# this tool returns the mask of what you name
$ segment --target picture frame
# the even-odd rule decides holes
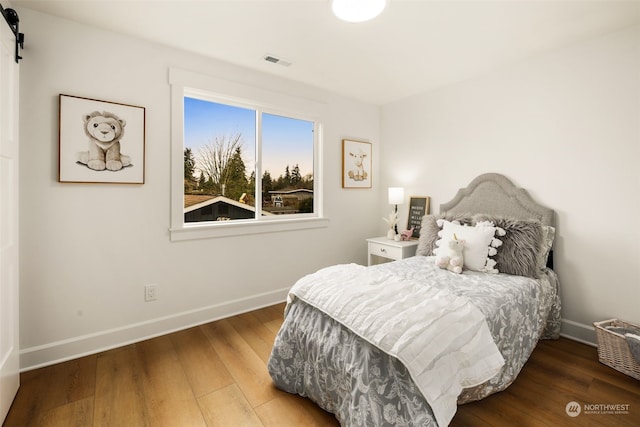
[[[62,183],[104,183],[127,184],[144,184],[145,176],[145,133],[146,109],[143,107],[64,94],[59,94],[59,144],[58,181]]]
[[[348,139],[342,139],[342,188],[372,188],[372,143]]]
[[[411,227],[414,227],[413,232],[411,238],[416,239],[420,237],[420,230],[423,216],[429,214],[429,206],[430,198],[427,196],[411,196],[409,202],[409,210],[408,217],[407,230],[411,229]]]

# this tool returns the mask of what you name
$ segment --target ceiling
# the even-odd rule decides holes
[[[482,1],[391,0],[381,15],[369,22],[353,24],[340,21],[331,14],[329,0],[272,0],[128,1],[58,1],[10,0],[13,6],[33,9],[93,26],[141,38],[309,84],[376,105],[382,105],[422,92],[469,78],[539,53],[640,23],[640,1],[558,1],[538,0]],[[287,66],[264,61],[265,54],[270,54],[292,63]],[[28,22],[22,22],[21,29],[28,33]]]

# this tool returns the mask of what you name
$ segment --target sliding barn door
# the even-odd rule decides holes
[[[15,36],[0,14],[0,425],[3,422],[19,386],[18,292],[18,86],[18,65],[15,60]]]

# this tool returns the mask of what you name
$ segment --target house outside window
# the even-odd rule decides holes
[[[252,233],[325,227],[328,221],[322,217],[321,158],[322,128],[320,118],[321,105],[315,102],[245,86],[211,77],[171,68],[170,79],[172,90],[172,201],[171,238],[175,240],[248,234]]]

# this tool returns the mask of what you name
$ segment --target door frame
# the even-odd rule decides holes
[[[0,23],[0,422],[4,421],[20,385],[19,332],[19,157],[18,131],[19,127],[19,47],[23,39],[19,34],[17,13],[12,9],[4,9],[0,4],[0,11],[7,25]]]

